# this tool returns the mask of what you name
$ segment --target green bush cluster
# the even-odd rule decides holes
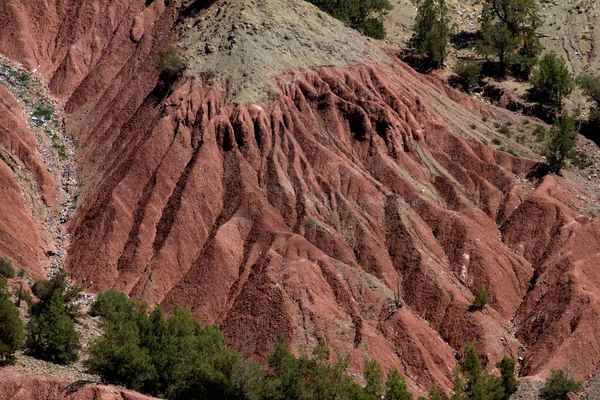
[[[33,287],[33,293],[38,297],[39,301],[33,304],[30,310],[31,318],[27,326],[27,335],[26,346],[29,354],[40,359],[63,365],[71,363],[77,360],[80,346],[79,340],[80,336],[74,326],[78,315],[78,307],[72,303],[81,291],[80,287],[70,285],[66,273],[61,271],[48,281],[39,281]]]
[[[341,399],[374,400],[384,396],[389,400],[411,400],[404,378],[397,370],[392,369],[385,384],[379,364],[374,361],[365,361],[365,375],[366,385],[363,389],[347,371],[349,359],[342,357],[335,363],[329,363],[329,348],[325,345],[318,345],[311,356],[295,356],[282,340],[277,343],[274,351],[268,360],[269,367],[266,371],[256,363],[245,361],[240,354],[226,347],[224,338],[216,326],[202,326],[192,318],[189,310],[176,307],[171,317],[166,318],[161,308],[157,308],[148,315],[145,304],[140,305],[130,300],[122,293],[108,291],[99,295],[92,308],[93,315],[101,316],[104,334],[90,346],[90,358],[85,362],[90,371],[99,375],[104,382],[121,385],[155,396],[171,399]]]
[[[6,258],[0,257],[0,276],[8,279],[12,279],[16,276],[16,272],[14,267],[12,264],[11,260]]]
[[[567,400],[569,392],[575,392],[579,391],[583,388],[581,383],[572,378],[568,377],[563,370],[552,370],[550,376],[546,381],[542,391],[542,396],[544,400]]]
[[[459,59],[456,63],[454,67],[454,72],[462,79],[463,86],[466,91],[470,91],[472,87],[479,83],[480,78],[482,69],[481,64],[471,57],[466,59]]]
[[[477,351],[475,347],[472,343],[468,343],[465,347],[463,360],[459,364],[454,373],[454,380],[452,400],[508,400],[513,393],[517,390],[519,384],[515,377],[515,361],[507,357],[505,357],[495,365],[500,371],[501,375],[497,376],[484,371]]]
[[[484,285],[480,285],[476,293],[476,295],[470,307],[472,311],[476,310],[480,310],[484,308],[488,301],[489,296],[486,288]]]
[[[349,26],[365,35],[378,39],[385,39],[386,32],[384,26],[384,16],[393,8],[389,0],[307,0],[334,17],[344,22]]]
[[[0,366],[14,364],[15,360],[15,352],[22,349],[25,336],[24,328],[20,318],[19,312],[17,308],[11,300],[7,287],[7,283],[6,279],[0,279]]]

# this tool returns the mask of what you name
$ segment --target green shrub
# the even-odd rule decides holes
[[[488,293],[486,288],[484,285],[480,285],[480,286],[472,303],[471,308],[473,310],[480,310],[484,308],[484,307],[488,302]]]
[[[365,388],[365,392],[369,395],[379,399],[381,398],[384,392],[382,370],[381,372],[381,367],[377,361],[373,360],[366,360],[364,364],[364,376],[366,383]]]
[[[476,128],[476,125],[474,124],[470,124],[469,127],[473,130],[477,129]]]
[[[0,276],[4,277],[8,279],[12,279],[16,276],[16,272],[15,269],[12,264],[11,260],[4,258],[0,257]]]
[[[54,115],[53,109],[50,106],[43,103],[38,103],[35,108],[33,114],[34,117],[41,118],[47,120],[51,119]]]
[[[461,79],[463,83],[464,90],[470,91],[472,87],[479,83],[482,68],[480,63],[472,58],[465,59],[459,59],[456,63],[454,67],[454,71]]]
[[[386,393],[384,399],[387,400],[412,400],[412,395],[409,391],[404,378],[398,371],[395,367],[394,367],[389,370],[386,385]]]
[[[499,128],[499,132],[505,135],[510,138],[511,136],[512,138],[512,132],[508,126],[507,125],[503,125]]]
[[[494,126],[496,129],[500,128],[501,124],[497,122],[494,122]]]
[[[28,334],[27,341],[27,345],[28,353],[34,357],[47,361],[63,365],[70,364],[78,359],[79,343],[79,334],[75,329],[75,325],[65,308],[59,297],[55,294],[43,308],[35,312],[27,327]]]
[[[167,49],[159,54],[156,60],[156,66],[160,71],[172,76],[176,76],[180,74],[185,70],[186,66],[185,64],[177,54],[176,50],[173,46],[169,46]]]
[[[91,307],[91,316],[99,316],[109,321],[115,321],[122,317],[128,318],[138,310],[138,306],[123,293],[112,290],[108,290],[99,294]]]
[[[577,142],[577,137],[578,133],[575,128],[575,121],[567,114],[566,114],[554,123],[551,130],[549,141],[547,142],[545,151],[548,165],[553,172],[560,173],[568,156]]]
[[[489,121],[488,120],[488,119],[485,115],[483,118],[482,116],[482,121],[485,122]]]
[[[501,371],[501,376],[497,376],[484,371],[476,347],[471,343],[467,343],[465,347],[463,359],[459,363],[453,374],[454,378],[453,389],[454,393],[450,400],[468,400],[472,399],[499,400],[508,400],[512,393],[516,391],[518,383],[514,377],[514,371],[515,361],[508,358],[505,358],[496,365]]]
[[[536,142],[541,142],[545,140],[546,138],[547,132],[545,128],[541,125],[537,124],[534,129],[533,133],[536,137]]]
[[[16,78],[23,87],[28,88],[30,84],[31,80],[31,78],[29,74],[25,72],[18,72],[16,76]]]
[[[500,145],[502,144],[501,140],[497,138],[493,138],[492,141],[492,143],[496,145]]]
[[[581,383],[567,376],[566,375],[563,370],[552,370],[550,376],[546,381],[542,391],[542,397],[546,400],[567,400],[569,392],[576,392],[582,389]]]
[[[20,318],[19,312],[17,308],[12,302],[7,287],[7,281],[4,279],[0,279],[0,366],[14,364],[15,360],[14,353],[22,348],[25,335],[23,324]]]
[[[27,338],[26,342],[27,352],[34,357],[58,364],[66,365],[76,361],[78,357],[80,335],[75,329],[75,320],[78,315],[78,306],[69,303],[79,295],[81,288],[77,286],[71,286],[68,281],[66,272],[61,271],[48,281],[38,281],[33,288],[33,292],[40,300],[31,307],[31,318],[27,326]]]
[[[509,398],[512,394],[516,392],[519,386],[519,381],[515,377],[515,368],[516,364],[515,360],[505,356],[503,359],[496,363],[496,367],[500,370],[501,374],[503,389],[504,387],[505,398]]]
[[[589,167],[593,164],[593,160],[586,155],[585,152],[579,151],[575,152],[571,152],[568,156],[570,158],[573,165],[580,169],[584,169]]]

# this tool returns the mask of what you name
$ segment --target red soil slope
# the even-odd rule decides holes
[[[28,269],[33,277],[40,278],[44,276],[41,268],[46,262],[45,252],[46,244],[42,239],[42,231],[33,214],[38,197],[47,204],[53,204],[55,192],[55,181],[45,166],[36,148],[36,138],[29,129],[22,115],[21,106],[13,96],[0,84],[0,191],[2,198],[0,204],[0,255],[11,259],[15,265],[22,266]]]
[[[151,398],[132,391],[121,388],[93,383],[80,381],[76,382],[60,381],[44,376],[17,371],[12,368],[3,368],[0,373],[0,400],[86,400],[90,399],[99,400],[150,400]]]
[[[487,148],[482,139],[491,134],[480,116],[508,118],[509,113],[480,104],[423,77],[396,60],[389,66],[367,64],[344,68],[323,67],[286,73],[275,80],[282,95],[259,104],[237,105],[230,102],[227,90],[196,78],[179,79],[171,89],[159,80],[153,61],[168,42],[176,11],[157,0],[145,8],[144,1],[88,0],[77,7],[65,8],[61,2],[9,1],[0,5],[0,51],[32,68],[39,66],[55,93],[64,100],[69,132],[80,142],[78,160],[85,191],[70,225],[72,236],[67,261],[73,277],[97,290],[113,287],[154,304],[189,306],[202,322],[219,322],[232,346],[251,356],[265,356],[280,335],[285,335],[297,349],[306,350],[323,340],[350,357],[358,370],[364,358],[376,358],[386,367],[399,366],[415,388],[426,389],[435,383],[449,389],[456,356],[466,341],[474,341],[490,365],[505,355],[523,358],[522,375],[544,375],[553,367],[568,367],[577,378],[587,378],[600,360],[600,344],[597,340],[600,282],[594,271],[599,251],[598,221],[575,212],[581,201],[570,186],[546,176],[531,193],[522,178],[536,163]],[[475,291],[483,283],[490,291],[490,304],[481,312],[467,311]],[[404,307],[392,304],[398,294]]]

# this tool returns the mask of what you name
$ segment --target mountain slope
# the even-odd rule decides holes
[[[582,214],[595,200],[567,180],[548,176],[539,181],[524,178],[538,165],[535,160],[516,157],[487,145],[490,138],[506,140],[495,132],[492,123],[516,120],[512,113],[482,104],[419,74],[367,41],[301,1],[284,0],[261,7],[252,1],[220,1],[208,9],[184,16],[174,3],[113,0],[85,0],[77,7],[67,7],[59,0],[42,5],[35,1],[7,2],[0,7],[0,18],[26,42],[0,31],[0,51],[31,69],[38,68],[64,105],[67,130],[78,142],[78,173],[83,185],[77,209],[68,224],[71,235],[66,261],[73,278],[97,290],[113,287],[154,305],[186,305],[203,322],[219,322],[231,345],[252,357],[265,357],[281,334],[299,351],[308,351],[319,342],[327,342],[342,354],[349,354],[353,368],[359,372],[364,358],[377,358],[386,369],[396,365],[407,375],[412,389],[421,393],[437,383],[448,392],[457,355],[467,341],[474,341],[490,367],[505,354],[521,361],[521,374],[545,376],[550,368],[567,367],[579,378],[587,378],[600,360],[600,345],[594,338],[599,307],[595,301],[600,285],[594,275],[598,220]],[[285,32],[319,23],[348,37],[357,54],[345,47],[319,52],[316,60],[299,59],[296,70],[289,55],[263,62],[260,57],[280,50],[255,48],[257,41],[240,34],[248,59],[239,48],[219,49],[242,11],[265,23],[258,37],[276,37],[282,48],[295,50],[309,33],[285,36]],[[168,46],[177,31],[181,34],[180,48],[192,65],[190,75],[171,83],[161,80],[154,64],[158,54]],[[207,68],[195,64],[191,41],[198,37],[214,38],[216,54],[203,55]],[[478,313],[468,308],[480,284],[490,291],[490,304]],[[240,81],[208,79],[206,72],[223,65]],[[306,10],[304,23],[272,17]],[[261,102],[256,96],[268,91],[268,83],[277,89]],[[246,64],[255,66],[256,75],[243,76]]]

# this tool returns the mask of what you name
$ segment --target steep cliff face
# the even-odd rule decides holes
[[[87,283],[93,291],[112,287],[153,304],[188,306],[202,322],[219,322],[231,345],[250,356],[263,357],[282,334],[300,351],[326,341],[342,354],[349,354],[354,368],[360,370],[363,358],[376,358],[386,367],[399,366],[416,390],[427,389],[436,382],[448,391],[457,354],[468,340],[475,342],[490,366],[505,355],[523,358],[522,375],[545,375],[550,368],[569,366],[578,379],[588,377],[600,359],[600,344],[595,340],[598,280],[594,275],[598,221],[575,211],[592,197],[561,178],[545,177],[536,185],[524,178],[536,165],[536,161],[511,156],[486,145],[496,134],[486,119],[508,121],[514,115],[479,103],[418,74],[391,56],[384,63],[369,59],[346,66],[316,66],[278,74],[271,82],[279,92],[260,102],[238,104],[232,101],[232,81],[188,76],[166,83],[154,66],[156,57],[170,42],[177,17],[175,1],[166,9],[163,1],[86,1],[67,7],[66,2],[4,2],[0,7],[0,51],[31,68],[39,68],[55,94],[64,102],[68,132],[79,141],[78,166],[83,189],[69,227],[71,235],[66,264],[75,280]],[[487,286],[491,302],[481,313],[467,310],[479,285]],[[240,3],[219,1],[223,13]]]

